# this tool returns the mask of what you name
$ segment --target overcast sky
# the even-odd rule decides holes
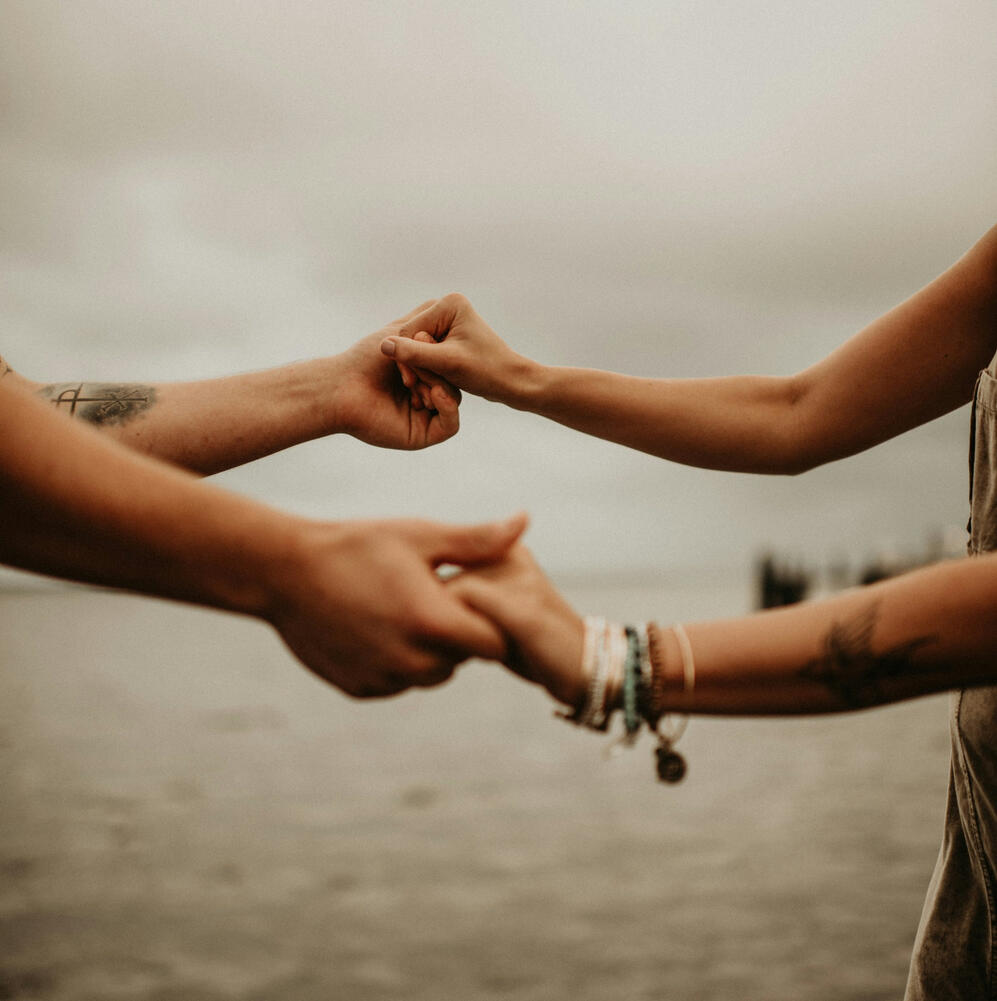
[[[274,3],[3,0],[0,9],[0,292],[2,353],[33,378],[182,379],[245,370],[338,350],[429,296],[459,288],[516,348],[545,360],[659,375],[795,372],[941,272],[997,219],[997,8],[992,2],[663,0],[652,3]],[[767,542],[800,553],[862,553],[881,540],[915,545],[927,529],[965,520],[966,414],[806,477],[780,481],[680,469],[479,401],[467,400],[459,438],[431,452],[400,456],[340,440],[314,443],[221,478],[230,486],[299,510],[336,517],[414,513],[462,520],[530,509],[533,546],[556,572],[602,567],[674,573],[697,562],[742,564]]]

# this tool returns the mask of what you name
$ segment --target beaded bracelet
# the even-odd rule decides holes
[[[627,641],[627,653],[626,657],[622,700],[623,704],[625,735],[625,742],[630,745],[635,741],[643,720],[638,713],[638,688],[640,681],[641,671],[640,643],[637,628],[628,625],[625,630]]]
[[[597,617],[588,617],[584,621],[582,676],[587,683],[584,701],[572,713],[558,712],[558,716],[574,723],[601,731],[607,730],[614,710],[622,707],[624,720],[623,744],[634,744],[644,721],[659,740],[655,752],[658,777],[662,782],[675,783],[685,777],[686,760],[673,748],[689,724],[687,714],[677,715],[672,726],[672,714],[666,713],[666,681],[658,627],[653,622],[624,627]],[[679,647],[683,671],[683,693],[691,697],[695,686],[695,661],[690,641],[681,623],[676,623],[672,629]]]

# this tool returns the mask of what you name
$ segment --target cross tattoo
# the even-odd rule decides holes
[[[153,387],[133,384],[93,384],[79,383],[58,385],[45,387],[42,394],[52,401],[56,409],[68,410],[70,416],[76,416],[95,424],[105,424],[122,423],[150,407],[155,401],[155,391]]]

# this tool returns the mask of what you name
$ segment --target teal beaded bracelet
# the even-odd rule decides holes
[[[636,629],[628,625],[625,629],[627,641],[627,651],[624,669],[623,698],[624,723],[627,743],[633,743],[640,729],[642,720],[638,712],[638,687],[640,679],[641,659],[640,640]]]

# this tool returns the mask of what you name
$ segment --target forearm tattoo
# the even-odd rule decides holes
[[[156,398],[155,387],[138,384],[73,383],[49,384],[37,392],[39,396],[53,403],[56,409],[97,425],[119,425],[127,423],[154,405]]]
[[[0,379],[7,375],[12,370],[8,363],[0,356]]]
[[[854,708],[878,704],[884,700],[881,682],[917,671],[911,664],[915,651],[938,638],[933,636],[922,636],[877,653],[873,653],[872,640],[878,616],[879,607],[877,601],[849,621],[833,623],[824,641],[821,655],[807,663],[800,671],[801,676],[821,683],[847,707]]]

